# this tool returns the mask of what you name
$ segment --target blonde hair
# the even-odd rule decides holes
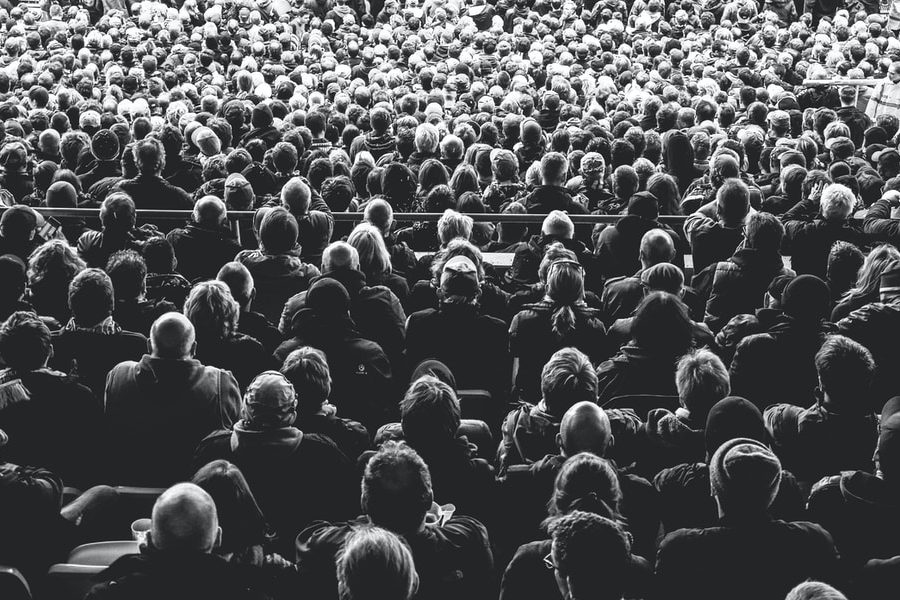
[[[878,293],[881,275],[886,271],[896,266],[900,259],[900,251],[891,244],[883,244],[873,248],[865,258],[857,277],[856,285],[845,293],[842,299],[856,298],[872,293]]]
[[[184,314],[194,326],[198,341],[209,340],[221,340],[231,338],[237,330],[240,308],[237,302],[233,297],[229,288],[224,282],[213,280],[199,283],[192,288],[184,305]]]
[[[347,243],[356,249],[359,257],[359,269],[368,276],[373,275],[387,275],[392,272],[392,268],[390,256],[381,233],[374,225],[364,223],[356,226],[347,239]]]

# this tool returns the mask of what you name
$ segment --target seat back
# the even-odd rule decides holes
[[[0,565],[0,598],[7,600],[31,600],[32,597],[30,588],[28,583],[24,577],[16,568],[8,566]]]
[[[614,397],[601,406],[605,409],[633,409],[641,420],[646,420],[649,411],[656,408],[663,408],[673,412],[679,408],[680,404],[678,396],[657,395],[645,394],[636,394],[634,395],[626,395]]]
[[[494,422],[498,413],[498,408],[493,406],[492,396],[489,391],[481,389],[461,389],[457,391],[457,395],[460,405],[462,418],[467,419],[475,419],[490,423]]]
[[[484,421],[473,419],[462,419],[458,430],[458,434],[465,435],[469,442],[476,445],[478,448],[477,457],[491,461],[496,450],[495,446],[494,439],[488,426]]]
[[[68,564],[96,566],[107,566],[122,556],[129,554],[134,554],[139,553],[139,546],[137,541],[109,541],[90,543],[79,546],[72,551],[68,558]]]
[[[129,523],[134,520],[140,518],[150,517],[154,503],[159,496],[164,492],[166,488],[127,486],[117,486],[115,489],[118,495],[118,501],[122,515],[129,519]]]
[[[45,581],[45,587],[41,595],[42,598],[49,598],[53,600],[82,600],[94,584],[94,577],[105,569],[105,566],[92,565],[56,564],[51,567]]]

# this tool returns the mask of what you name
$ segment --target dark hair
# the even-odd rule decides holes
[[[411,383],[401,403],[401,419],[404,436],[415,447],[442,443],[456,438],[461,416],[459,402],[453,389],[448,385],[435,377],[426,375]]]
[[[642,300],[636,311],[631,331],[632,338],[639,347],[653,355],[667,357],[678,358],[688,352],[693,344],[693,323],[689,316],[688,309],[680,299],[665,292],[653,292]]]
[[[0,355],[3,359],[7,367],[17,372],[24,372],[36,370],[43,367],[50,355],[51,349],[51,334],[46,325],[32,312],[16,311],[0,327]]]
[[[835,335],[827,338],[815,356],[815,363],[822,390],[831,399],[846,409],[857,405],[862,411],[867,403],[860,401],[865,398],[872,385],[875,372],[875,364],[870,351],[860,344],[843,336]]]
[[[304,346],[293,351],[287,356],[282,366],[281,371],[294,387],[298,403],[298,412],[302,415],[316,414],[331,394],[332,382],[326,357],[322,351],[308,346]]]
[[[105,269],[112,282],[116,298],[129,300],[138,298],[145,290],[147,271],[147,266],[142,256],[134,250],[122,250],[114,253],[109,259]]]
[[[362,484],[362,504],[363,508],[374,524],[400,534],[415,532],[420,526],[433,501],[432,484],[428,467],[419,455],[410,447],[402,443],[388,441],[369,459],[364,472]]]
[[[555,479],[554,488],[548,504],[548,513],[551,518],[577,510],[589,512],[620,522],[624,522],[619,506],[622,498],[622,494],[616,469],[605,459],[588,452],[583,452],[571,457],[563,464]]]
[[[74,276],[69,285],[68,292],[68,303],[73,317],[76,323],[83,326],[93,326],[101,322],[112,314],[114,309],[114,289],[112,280],[102,269],[90,268],[82,271]]]
[[[580,265],[569,260],[559,260],[550,264],[548,268],[546,288],[547,288],[547,295],[553,303],[554,307],[552,318],[552,331],[561,339],[576,329],[576,315],[573,307],[583,303],[584,295],[584,274]]]
[[[164,237],[155,237],[147,241],[142,248],[142,254],[145,261],[148,273],[165,274],[174,272],[176,262],[173,245]]]
[[[222,529],[222,543],[218,551],[222,553],[242,552],[253,546],[261,545],[267,542],[268,524],[242,472],[233,464],[225,460],[215,460],[198,469],[191,481],[206,491],[212,498],[215,504],[219,524]]]

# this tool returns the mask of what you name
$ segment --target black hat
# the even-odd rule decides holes
[[[118,138],[113,132],[108,129],[103,129],[95,133],[91,141],[91,153],[97,160],[104,161],[111,161],[117,158],[119,151],[119,142]]]

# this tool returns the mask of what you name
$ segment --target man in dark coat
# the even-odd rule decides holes
[[[193,208],[193,201],[188,193],[163,179],[162,174],[165,164],[165,151],[161,142],[154,138],[146,138],[136,144],[133,149],[135,160],[139,173],[137,177],[120,181],[115,187],[131,196],[137,208],[144,209],[152,209],[189,210]]]
[[[88,266],[104,269],[111,255],[119,250],[132,249],[140,252],[145,241],[153,237],[158,237],[162,235],[151,225],[136,227],[136,210],[134,202],[128,194],[114,191],[105,198],[99,212],[102,231],[86,231],[78,239],[77,250]]]
[[[522,200],[528,212],[532,214],[546,214],[554,210],[558,210],[574,214],[587,214],[586,207],[575,199],[565,187],[568,171],[568,161],[561,153],[551,152],[541,158],[541,170],[543,185],[539,186]]]
[[[686,218],[684,225],[684,232],[690,243],[693,260],[694,273],[698,274],[711,264],[728,259],[744,240],[744,226],[746,219],[751,212],[749,188],[740,179],[734,178],[725,181],[716,193],[716,199],[703,206],[696,212]]]
[[[533,236],[527,241],[515,245],[514,256],[510,267],[504,275],[505,286],[512,291],[521,290],[540,281],[539,269],[547,248],[550,244],[558,243],[575,253],[577,259],[585,266],[590,266],[592,262],[589,250],[582,242],[574,238],[575,228],[570,218],[562,211],[554,210],[549,213],[542,223],[540,234]]]
[[[167,238],[174,248],[178,271],[190,281],[215,278],[221,267],[231,260],[242,250],[233,233],[228,227],[227,212],[225,204],[222,200],[214,196],[207,196],[197,201],[193,211],[193,222],[182,228],[172,230],[167,234]]]

